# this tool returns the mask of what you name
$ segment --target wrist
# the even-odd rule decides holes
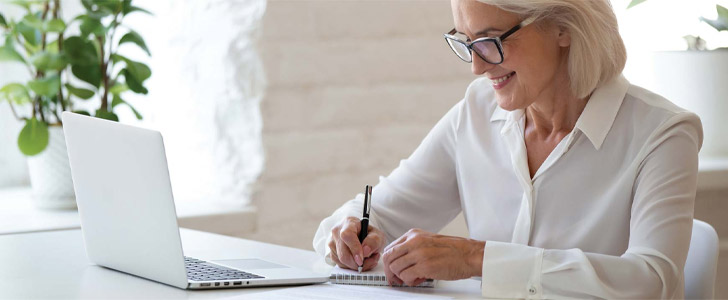
[[[484,254],[484,250],[486,241],[470,240],[471,247],[470,252],[468,256],[468,264],[470,267],[470,277],[478,276],[478,277],[482,276],[482,270]]]

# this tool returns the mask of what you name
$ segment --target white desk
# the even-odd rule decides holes
[[[267,292],[276,289],[297,287],[252,288],[194,291],[183,290],[151,281],[93,265],[87,259],[80,230],[70,230],[4,235],[0,236],[0,299],[55,298],[71,299],[88,298],[160,299],[165,298],[226,298],[251,293]],[[313,252],[186,229],[180,229],[185,255],[208,260],[248,257],[260,257],[272,261],[328,274],[331,267],[327,265]],[[424,293],[459,298],[478,298],[480,294],[480,282],[475,280],[462,280],[453,282],[440,281],[435,289],[417,288],[414,295]]]

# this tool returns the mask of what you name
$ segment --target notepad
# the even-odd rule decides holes
[[[372,270],[360,273],[355,270],[344,269],[337,266],[333,269],[330,275],[330,282],[336,284],[362,285],[377,286],[389,286],[384,270],[383,264],[381,262]],[[414,287],[429,287],[431,288],[435,286],[435,280],[429,279]],[[407,287],[407,285],[393,285],[398,286]]]

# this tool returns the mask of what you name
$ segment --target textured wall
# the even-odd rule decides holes
[[[253,202],[259,210],[258,234],[252,238],[311,250],[311,241],[319,222],[345,201],[362,192],[365,184],[377,184],[379,175],[386,175],[411,153],[441,116],[462,97],[467,86],[473,78],[468,65],[459,61],[447,46],[441,35],[453,27],[449,1],[319,1],[315,0],[293,1],[271,0],[268,5],[263,22],[261,49],[269,85],[261,107],[263,118],[263,142],[266,153],[266,164]]]
[[[263,95],[265,84],[262,62],[256,46],[259,37],[261,21],[266,5],[266,0],[221,0],[207,1],[185,0],[149,1],[137,3],[155,13],[153,17],[142,14],[129,15],[128,23],[143,35],[152,53],[151,60],[136,49],[122,49],[141,60],[149,62],[153,74],[148,83],[149,95],[128,98],[145,113],[145,120],[141,125],[159,129],[164,136],[175,199],[215,203],[240,207],[249,205],[252,186],[263,168],[263,150],[261,140],[261,120],[259,104]]]

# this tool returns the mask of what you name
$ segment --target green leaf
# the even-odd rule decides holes
[[[6,28],[7,28],[7,23],[3,15],[2,14],[1,12],[0,15],[0,25],[1,25]]]
[[[98,64],[94,65],[73,65],[71,69],[74,76],[81,80],[90,84],[97,88],[100,86],[102,77],[100,67]]]
[[[1,47],[0,48],[0,61],[16,61],[20,62],[25,63],[25,59],[14,49],[14,43],[7,43]]]
[[[124,92],[129,90],[129,87],[125,84],[118,84],[118,83],[109,89],[110,94],[118,95]]]
[[[147,94],[148,90],[132,75],[131,74],[127,69],[123,69],[125,70],[122,70],[122,74],[124,75],[126,83],[130,89],[136,93]]]
[[[127,102],[124,103],[132,110],[132,111],[137,119],[138,120],[142,120],[143,118],[143,116],[132,106]]]
[[[43,28],[43,21],[34,15],[32,14],[28,14],[23,17],[22,22],[31,27],[38,30],[42,30]]]
[[[25,121],[27,122],[21,131],[18,137],[18,145],[21,152],[27,156],[31,156],[39,154],[47,147],[49,140],[49,133],[47,125],[34,117]]]
[[[138,7],[134,6],[131,4],[131,0],[124,0],[122,6],[122,14],[125,15],[137,11],[148,14],[149,15],[153,15],[152,13],[145,9]]]
[[[64,69],[67,65],[68,61],[64,54],[54,54],[47,52],[43,51],[37,53],[29,59],[31,62],[37,69],[45,71],[48,70],[52,70],[56,71]]]
[[[80,110],[74,110],[73,113],[89,116],[91,116],[89,112]]]
[[[151,72],[150,68],[146,65],[142,63],[136,62],[125,57],[119,56],[125,61],[126,65],[126,69],[141,83],[147,79],[151,76]]]
[[[151,56],[151,54],[145,42],[141,36],[136,32],[132,30],[131,30],[120,39],[119,44],[120,45],[124,43],[129,42],[133,43],[137,45],[142,49],[150,56]]]
[[[151,76],[151,70],[145,64],[133,61],[123,56],[119,55],[115,55],[112,59],[116,60],[114,61],[123,60],[126,64],[126,68],[122,69],[120,73],[125,77],[125,81],[128,87],[133,91],[137,93],[147,94],[148,90],[143,87],[143,82]]]
[[[81,20],[80,29],[82,37],[87,37],[92,34],[96,36],[105,36],[105,29],[103,25],[99,19],[83,15],[76,18]]]
[[[138,120],[142,120],[143,118],[141,114],[131,105],[127,102],[120,98],[121,97],[115,94],[114,96],[111,104],[112,110],[118,105],[120,104],[124,104],[128,106],[132,111],[135,115],[135,116]]]
[[[95,47],[92,42],[81,38],[77,36],[67,38],[64,42],[64,50],[67,54],[71,64],[76,65],[98,65],[100,64],[98,55],[96,51]]]
[[[112,121],[114,121],[118,122],[119,120],[118,116],[112,112],[109,112],[105,110],[97,110],[95,114],[95,117]]]
[[[65,86],[69,92],[75,96],[85,100],[89,99],[95,95],[95,92],[91,90],[81,88],[77,88],[70,85],[71,84],[66,84]]]
[[[63,20],[59,19],[52,19],[43,24],[43,31],[46,32],[62,32],[65,30],[66,26],[65,22]]]
[[[121,12],[122,8],[122,1],[120,0],[97,0],[93,1],[97,6],[98,10],[103,10],[108,12],[111,14],[115,14]]]
[[[646,1],[647,0],[632,0],[629,4],[627,8],[628,9],[637,5]]]
[[[34,92],[38,95],[52,97],[57,94],[59,90],[61,85],[60,78],[58,75],[53,75],[45,78],[35,79],[28,82],[28,87]]]
[[[32,3],[31,1],[25,0],[12,0],[7,2],[17,5],[22,7],[29,11],[30,10],[30,6]]]
[[[117,95],[114,95],[111,103],[111,107],[112,109],[118,105],[125,102]]]
[[[0,89],[0,100],[5,100],[10,101],[16,104],[22,105],[23,104],[32,102],[28,91],[24,85],[17,83],[10,83],[1,88]]]
[[[15,26],[15,30],[21,34],[26,42],[27,43],[32,46],[36,46],[40,45],[41,41],[41,34],[40,30],[36,29],[29,25],[25,21],[21,21]]]

